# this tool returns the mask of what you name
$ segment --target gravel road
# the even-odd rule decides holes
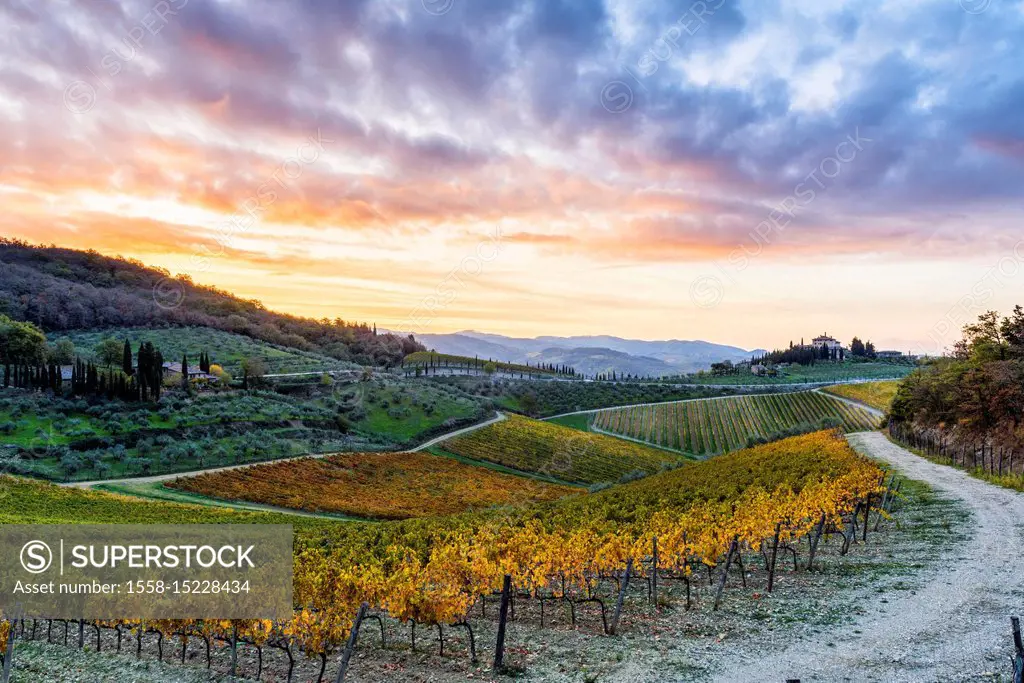
[[[948,569],[926,577],[923,586],[914,593],[878,595],[858,623],[830,631],[754,661],[740,662],[717,676],[716,681],[850,681],[906,682],[1008,680],[1009,656],[1012,652],[1009,616],[1024,615],[1024,572],[1019,565],[1024,554],[1024,494],[989,484],[951,467],[931,463],[893,444],[881,433],[851,434],[850,443],[863,454],[890,463],[908,477],[926,482],[943,495],[962,500],[974,517],[964,552],[949,558]]]

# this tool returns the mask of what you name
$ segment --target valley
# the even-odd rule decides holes
[[[1017,494],[978,480],[964,496],[950,482],[966,474],[921,460],[885,437],[932,444],[901,422],[949,360],[840,358],[840,348],[803,345],[742,360],[720,359],[692,373],[649,377],[606,367],[592,374],[560,360],[488,358],[430,351],[413,337],[398,339],[369,325],[277,318],[257,307],[287,338],[263,330],[175,324],[46,329],[5,316],[0,320],[6,379],[0,394],[0,519],[3,523],[286,524],[293,526],[294,617],[286,620],[194,620],[83,622],[96,646],[80,646],[88,671],[130,671],[122,637],[135,638],[138,655],[171,663],[164,640],[180,645],[176,669],[185,679],[201,667],[260,680],[324,680],[335,673],[356,613],[369,611],[374,637],[360,641],[353,680],[504,679],[513,675],[548,681],[577,681],[580,670],[597,680],[654,680],[666,668],[680,681],[747,678],[764,657],[792,675],[837,674],[847,660],[831,654],[835,632],[879,654],[882,670],[895,645],[879,640],[881,630],[911,628],[877,596],[918,590],[941,597],[923,607],[906,597],[907,612],[924,621],[946,619],[936,574],[958,548],[991,545],[1001,533],[978,501],[1000,496],[1013,508]],[[54,632],[73,620],[0,621],[22,651],[22,671],[36,671],[44,660],[63,661]],[[976,476],[1005,484],[1021,477],[1002,444],[997,464],[994,446],[959,458]],[[990,605],[972,599],[961,602],[995,639],[997,620]],[[502,628],[511,642],[501,667],[481,661]],[[989,667],[999,647],[978,643],[965,667]],[[230,295],[205,292],[199,302],[209,310],[236,305]],[[602,354],[597,344],[634,344],[604,338],[570,341]],[[973,594],[981,584],[964,568],[958,589]],[[943,665],[958,656],[949,641],[938,639]],[[504,600],[516,607],[499,619],[495,604]],[[798,643],[778,655],[780,639]],[[206,653],[203,643],[229,643]]]

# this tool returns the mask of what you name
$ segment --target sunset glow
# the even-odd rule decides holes
[[[601,334],[650,339],[704,339],[751,348],[781,345],[802,334],[871,335],[880,347],[934,352],[957,338],[959,325],[987,309],[1009,310],[1024,286],[1024,125],[1021,114],[1024,4],[998,1],[975,13],[953,0],[890,3],[709,0],[703,13],[673,2],[421,0],[255,2],[115,0],[15,3],[1,6],[0,137],[0,235],[131,257],[294,314],[371,321],[384,328],[440,333],[469,328],[519,336]]]

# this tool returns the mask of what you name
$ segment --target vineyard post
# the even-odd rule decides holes
[[[633,567],[633,558],[628,558],[622,583],[620,588],[612,623],[610,630],[610,635],[615,635],[616,633],[624,601]]]
[[[501,600],[496,646],[493,670],[500,671],[504,665],[504,645],[511,587],[511,576],[507,574],[504,577]]]
[[[657,609],[658,601],[658,569],[659,565],[657,536],[655,536],[653,540],[652,576],[652,594],[653,604],[656,610]]]
[[[822,512],[820,519],[816,528],[814,536],[810,543],[809,554],[809,560],[807,566],[807,570],[812,570],[814,558],[818,544],[822,536],[824,530],[826,519],[826,513]]]
[[[874,494],[868,492],[864,504],[864,526],[862,536],[862,542],[866,542],[871,508],[871,501]]]
[[[882,497],[878,511],[878,515],[874,527],[874,531],[878,531],[881,522],[883,518],[883,514],[887,509],[887,504],[888,504],[895,480],[895,474],[891,475],[885,492]]]
[[[844,542],[839,554],[845,556],[849,550],[851,543],[856,540],[857,530],[857,518],[859,514],[860,507],[860,503],[857,503],[852,512],[846,529],[843,533]]]
[[[767,586],[767,592],[771,593],[773,589],[774,583],[778,547],[780,538],[781,524],[777,522],[773,539]]]
[[[342,657],[340,666],[334,683],[343,683],[349,663],[357,641],[361,624],[366,615],[369,606],[367,602],[363,602],[360,606],[350,631],[349,637]]]
[[[730,545],[727,555],[725,564],[719,582],[713,607],[713,611],[717,611],[719,607],[721,599],[725,586],[729,570],[733,556],[737,549],[738,543],[738,537],[734,537]]]

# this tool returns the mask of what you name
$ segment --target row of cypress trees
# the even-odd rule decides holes
[[[137,361],[133,362],[131,347],[126,339],[121,367],[101,369],[93,363],[76,358],[72,366],[70,381],[70,395],[77,397],[95,396],[128,401],[159,401],[163,378],[163,356],[152,342],[143,342],[138,349]],[[5,364],[3,374],[3,386],[44,391],[48,390],[57,395],[64,395],[65,387],[61,367],[55,364],[43,365]],[[203,353],[204,362],[208,362],[208,355]]]

